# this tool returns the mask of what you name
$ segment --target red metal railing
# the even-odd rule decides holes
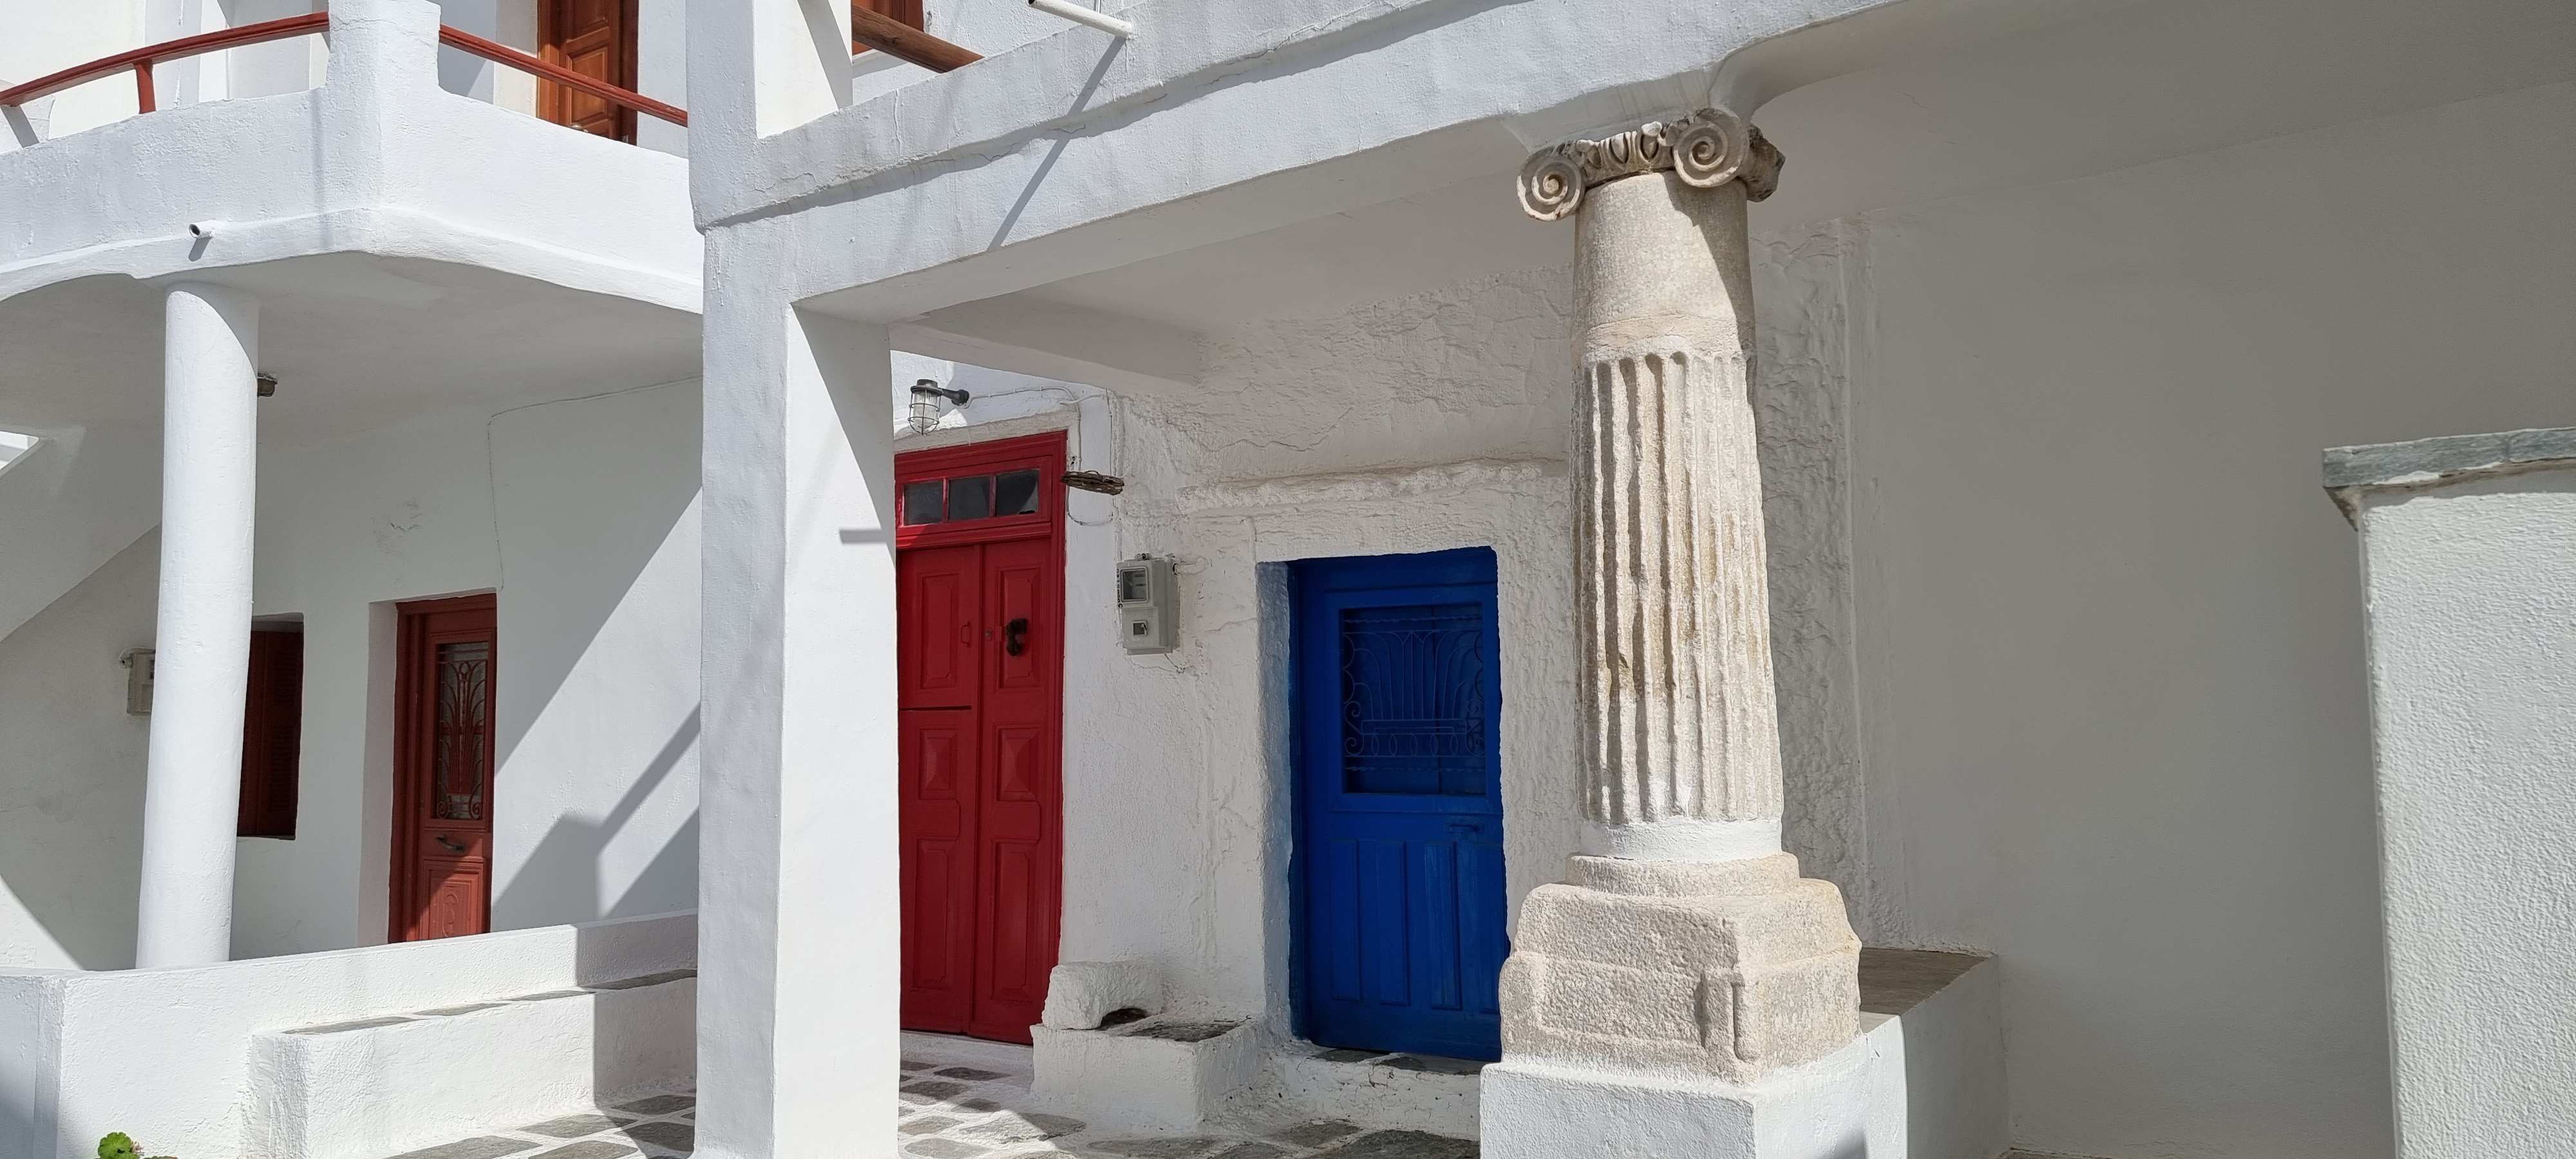
[[[97,60],[0,91],[0,105],[17,105],[129,68],[136,74],[139,112],[156,111],[152,66],[156,61],[181,58],[223,49],[289,38],[324,31],[328,23],[328,13],[317,13],[274,20],[160,43]]]
[[[442,24],[439,30],[440,43],[468,53],[604,99],[615,105],[633,110],[685,127],[688,115],[682,109],[585,75],[530,54]]]
[[[93,61],[0,91],[0,106],[18,105],[129,68],[135,72],[140,113],[156,111],[152,68],[155,62],[327,31],[328,13],[316,13],[275,20],[164,42]],[[678,125],[687,125],[687,114],[680,108],[582,74],[511,47],[443,25],[439,28],[439,43]]]

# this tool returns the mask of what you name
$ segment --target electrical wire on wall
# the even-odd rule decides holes
[[[1094,396],[1085,396],[1064,385],[1049,384],[974,394],[974,401],[980,402],[1028,394],[1052,394],[1066,399],[1073,407],[1072,437],[1068,455],[1067,474],[1093,474],[1115,486],[1123,486],[1123,428],[1117,420],[1115,396],[1103,391]],[[1112,469],[1104,475],[1088,472],[1082,449],[1087,445],[1085,403],[1093,401],[1100,403],[1108,422],[1112,451]],[[1066,518],[1072,523],[1087,527],[1106,527],[1115,521],[1114,506],[1110,517],[1095,521],[1077,517],[1068,501]],[[1087,488],[1113,496],[1117,491]]]

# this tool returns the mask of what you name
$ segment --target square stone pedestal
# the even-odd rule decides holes
[[[1147,1131],[1191,1131],[1221,1117],[1229,1101],[1256,1078],[1260,1062],[1258,1028],[1243,1020],[1211,1020],[1164,1016],[1109,1028],[1081,1030],[1033,1026],[1035,1096],[1049,1110],[1128,1129]]]
[[[1864,1014],[1862,1036],[1817,1062],[1775,1072],[1747,1086],[1685,1075],[1651,1076],[1506,1060],[1482,1071],[1482,1159],[1904,1159],[1907,1136],[1904,1061],[1894,1019]]]

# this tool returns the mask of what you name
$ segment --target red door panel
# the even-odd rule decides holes
[[[981,683],[981,662],[984,654],[980,600],[980,546],[965,546],[901,552],[898,562],[899,608],[898,672],[900,706],[906,709],[967,707],[975,704]]]
[[[426,858],[420,871],[423,884],[418,931],[418,938],[443,938],[485,932],[488,924],[484,906],[489,891],[482,864],[474,861]]]
[[[972,962],[978,898],[974,834],[977,803],[975,733],[971,709],[932,709],[901,712],[903,926],[905,987],[902,1002],[903,1024],[919,1029],[961,1032],[968,1028],[974,1005]]]
[[[1040,1016],[1058,945],[1061,904],[1061,698],[1062,660],[1061,435],[899,456],[897,473],[905,504],[898,540],[899,687],[903,721],[902,778],[905,932],[904,1025],[1023,1042]]]

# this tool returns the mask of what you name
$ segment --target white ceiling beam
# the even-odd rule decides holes
[[[1200,379],[1202,336],[1196,332],[1125,315],[1014,294],[944,308],[891,327],[894,348],[922,355],[1065,381],[1087,383],[1116,393],[1154,395],[1195,387]]]

